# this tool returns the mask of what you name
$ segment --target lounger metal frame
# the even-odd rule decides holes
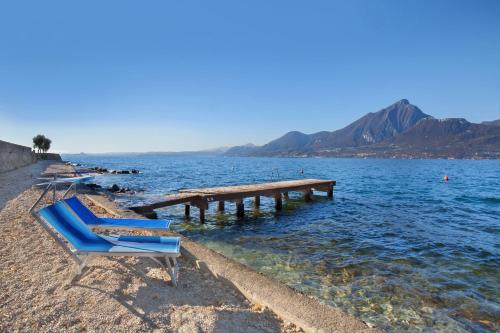
[[[177,286],[179,270],[179,266],[176,258],[180,256],[180,252],[176,255],[171,254],[167,255],[160,253],[148,253],[126,252],[86,252],[74,250],[70,248],[64,238],[54,231],[50,225],[35,211],[35,207],[40,203],[50,190],[52,190],[52,204],[56,203],[57,183],[50,183],[30,209],[29,212],[54,239],[58,245],[64,249],[76,263],[76,268],[72,279],[78,278],[90,259],[95,256],[122,256],[143,257],[147,257],[151,259],[162,266],[170,276],[174,286]],[[64,199],[73,187],[76,195],[76,183],[72,183],[64,194],[62,199]]]

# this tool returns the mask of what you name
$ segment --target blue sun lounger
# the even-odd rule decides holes
[[[138,230],[142,230],[146,229],[151,230],[168,230],[170,225],[170,221],[162,220],[137,219],[119,218],[103,218],[95,216],[76,196],[74,196],[64,200],[65,202],[82,221],[90,227],[95,228],[108,228],[117,229]]]
[[[73,211],[66,202],[62,200],[34,212],[34,207],[39,203],[49,188],[47,189],[29,211],[43,227],[72,258],[77,264],[75,276],[79,276],[90,258],[96,256],[121,256],[148,257],[163,266],[171,278],[173,285],[177,286],[178,274],[178,266],[176,258],[180,256],[180,248],[181,242],[180,237],[138,236],[127,235],[109,236],[95,234]]]

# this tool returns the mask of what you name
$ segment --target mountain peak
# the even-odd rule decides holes
[[[417,106],[410,104],[407,99],[401,99],[393,104],[377,112],[368,114],[342,129],[332,133],[332,137],[330,141],[331,146],[344,147],[351,147],[379,142],[399,134],[407,130],[417,124],[420,120],[431,117],[420,110]]]
[[[299,131],[291,131],[287,133],[282,137],[300,137],[305,135],[307,135]]]
[[[500,126],[494,121],[482,124],[473,124],[462,118],[437,119],[421,111],[417,106],[413,105],[406,99],[402,99],[376,112],[369,113],[345,127],[333,132],[322,131],[308,135],[297,131],[292,131],[262,146],[254,147],[233,147],[227,155],[246,156],[305,156],[309,155],[326,156],[377,156],[388,157],[401,156],[406,157],[410,156],[429,157],[438,156],[477,157],[476,152],[480,152],[484,157],[500,156]]]

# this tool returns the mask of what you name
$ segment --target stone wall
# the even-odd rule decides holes
[[[37,153],[36,155],[38,160],[47,160],[62,161],[60,154],[54,153]]]
[[[0,140],[0,172],[2,172],[10,170],[36,162],[37,160],[36,154],[32,151],[30,147],[27,147],[7,142]]]

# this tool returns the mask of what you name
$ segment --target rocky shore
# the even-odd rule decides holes
[[[3,238],[0,251],[0,332],[21,331],[54,332],[107,331],[228,332],[364,332],[375,331],[360,321],[338,310],[324,305],[244,266],[230,260],[184,237],[180,264],[180,283],[176,289],[170,285],[168,276],[152,260],[132,258],[94,258],[81,278],[75,281],[70,280],[73,262],[56,244],[36,221],[28,214],[28,210],[40,194],[40,190],[28,189],[6,203],[0,214],[0,228]],[[80,196],[97,215],[110,216],[135,214],[123,210],[103,196],[94,194]],[[71,173],[71,166],[57,165],[57,170]]]

